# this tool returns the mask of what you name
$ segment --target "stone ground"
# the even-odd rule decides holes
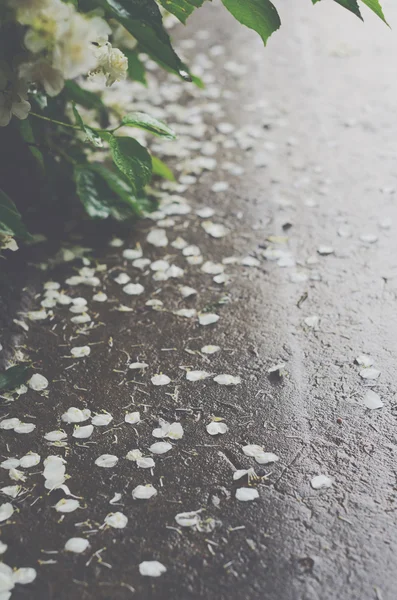
[[[145,238],[157,225],[150,220],[141,221],[120,247],[81,241],[95,249],[86,253],[85,266],[98,267],[99,286],[94,289],[64,283],[84,265],[80,259],[52,266],[44,273],[30,265],[23,271],[20,300],[11,307],[15,318],[30,324],[27,333],[17,323],[3,333],[4,354],[10,359],[13,349],[34,361],[35,370],[50,381],[44,394],[31,389],[11,402],[4,398],[2,416],[36,424],[33,433],[2,432],[2,459],[37,451],[42,461],[52,454],[66,458],[67,487],[80,501],[78,510],[63,515],[54,508],[65,492],[45,490],[42,464],[23,471],[27,481],[13,482],[7,469],[2,470],[3,487],[20,483],[22,490],[11,502],[15,512],[1,525],[0,538],[8,547],[3,560],[13,567],[35,567],[38,576],[32,584],[15,586],[12,597],[18,600],[239,599],[250,600],[391,600],[395,598],[397,556],[396,498],[396,390],[395,386],[396,316],[396,120],[395,34],[369,15],[365,24],[325,2],[316,8],[289,0],[281,9],[284,25],[264,51],[254,34],[234,24],[216,4],[198,12],[187,29],[176,30],[187,57],[195,60],[208,51],[215,82],[228,92],[218,99],[204,98],[194,91],[186,100],[186,107],[207,105],[205,123],[231,122],[235,147],[219,137],[216,168],[200,172],[198,180],[181,192],[192,212],[159,219],[171,243],[179,236],[199,247],[205,261],[220,263],[226,257],[255,257],[254,266],[231,264],[224,267],[231,280],[219,285],[197,265],[188,264],[180,249],[152,246]],[[81,326],[70,323],[69,306],[57,306],[47,320],[34,322],[17,311],[39,310],[45,280],[59,282],[67,295],[87,298],[91,322]],[[125,459],[127,452],[138,447],[147,456],[159,418],[182,424],[184,434],[167,454],[154,456],[155,468],[146,470]],[[139,242],[150,261],[164,258],[186,270],[182,279],[153,280],[151,268],[139,272],[121,253]],[[72,438],[73,426],[61,422],[60,416],[72,406],[96,413],[108,411],[114,419],[108,427],[97,427],[88,440]],[[212,221],[227,226],[229,234],[216,240],[205,232],[195,211],[208,205],[216,209]],[[190,369],[242,377],[240,385],[222,386],[212,380],[188,381],[184,373]],[[254,468],[257,476],[248,483],[260,496],[249,503],[236,500],[236,489],[248,486],[247,475],[234,482],[235,470]],[[258,444],[280,459],[264,466],[241,451],[246,444]],[[201,326],[196,319],[174,315],[181,307],[221,316],[216,324]],[[140,575],[139,564],[146,560],[159,560],[168,570],[157,579]],[[123,272],[145,288],[142,294],[130,297],[113,278]],[[91,543],[82,555],[63,551],[66,540],[78,535]],[[118,511],[129,518],[125,529],[102,527],[107,514]],[[230,431],[212,438],[205,429],[213,416],[222,417]],[[159,493],[149,500],[133,500],[132,489],[150,482]],[[361,355],[371,356],[381,376],[366,380],[367,371],[354,360]],[[183,527],[175,521],[175,514],[200,510],[198,526]],[[120,458],[113,468],[99,468],[94,461],[105,453]],[[320,474],[332,477],[332,486],[314,490],[310,480]],[[217,168],[226,160],[245,168],[239,177]],[[49,443],[43,435],[63,427],[66,440]],[[88,345],[92,352],[85,358],[71,359],[70,349]],[[382,404],[377,410],[368,408],[368,389],[378,393]],[[150,380],[157,372],[170,376],[170,384],[155,387]],[[183,301],[178,286],[193,286],[198,294]],[[397,26],[397,10],[390,1],[384,4],[391,23]],[[140,411],[140,424],[124,423],[125,412]],[[199,351],[206,344],[217,344],[221,351],[209,356]],[[127,369],[135,360],[149,364],[145,372]],[[44,261],[43,250],[33,250],[28,262]],[[162,310],[154,310],[145,303],[152,298],[163,301]],[[210,190],[219,180],[230,183],[226,192]],[[90,299],[101,289],[109,299],[97,304]],[[281,377],[267,370],[282,362]],[[221,43],[226,55],[209,49]],[[116,492],[122,495],[117,504],[109,504]],[[120,313],[120,304],[134,310]],[[211,116],[210,102],[219,103]],[[205,142],[198,136],[197,153]]]

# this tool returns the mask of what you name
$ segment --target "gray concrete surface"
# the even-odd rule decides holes
[[[397,36],[368,13],[365,25],[327,1],[315,7],[290,0],[280,8],[284,26],[263,51],[255,35],[237,26],[216,4],[197,13],[186,30],[178,30],[179,39],[197,39],[198,32],[209,30],[209,38],[200,41],[201,52],[220,42],[234,60],[248,68],[246,74],[237,77],[224,69],[225,55],[213,58],[215,79],[235,96],[221,100],[225,120],[239,127],[254,123],[263,130],[253,149],[218,150],[217,161],[234,160],[246,168],[243,177],[229,177],[230,190],[216,195],[210,191],[213,183],[226,178],[217,171],[204,173],[186,195],[192,206],[214,205],[218,219],[233,231],[222,240],[209,239],[194,216],[181,217],[170,239],[182,234],[190,243],[197,243],[208,260],[253,253],[262,261],[259,268],[230,267],[232,282],[223,290],[194,268],[182,282],[199,290],[199,297],[181,305],[175,283],[147,282],[144,300],[159,286],[166,306],[204,308],[227,294],[231,301],[215,308],[222,319],[212,329],[145,308],[143,299],[127,299],[108,275],[102,287],[114,301],[96,308],[98,327],[70,342],[73,329],[64,326],[66,311],[47,324],[35,323],[16,341],[50,382],[48,399],[31,392],[4,408],[4,414],[38,422],[35,432],[24,437],[3,431],[3,457],[20,456],[31,449],[43,456],[65,453],[72,492],[83,498],[84,511],[68,514],[62,522],[52,507],[63,494],[57,491],[46,495],[40,468],[29,479],[29,492],[13,502],[20,510],[1,530],[0,538],[10,546],[3,559],[13,566],[35,566],[39,574],[33,585],[15,587],[13,599],[49,600],[202,599],[209,600],[393,600],[396,596],[396,405],[395,362],[397,326],[396,313],[396,182],[397,94],[395,71]],[[68,449],[49,448],[42,436],[59,426],[59,416],[70,406],[110,410],[117,425],[130,402],[145,412],[143,422],[134,433],[124,425],[107,435],[96,431],[91,443],[78,446],[70,436]],[[150,446],[157,417],[181,421],[186,432],[170,454],[157,459],[153,477],[120,460],[113,470],[95,468],[94,459],[103,452],[123,456],[130,448]],[[126,354],[150,363],[150,373],[165,372],[176,382],[179,395],[166,395],[163,389],[125,383]],[[245,503],[236,501],[232,470],[254,467],[259,476],[269,475],[257,484],[259,500]],[[214,532],[176,531],[175,513],[203,508],[217,522]],[[230,388],[217,387],[211,380],[188,383],[179,365],[241,376],[242,385]],[[273,245],[270,236],[288,236],[288,241],[277,239],[274,248],[288,249],[298,265],[284,268],[262,257],[262,249]],[[240,452],[242,445],[257,442],[281,458],[275,465],[260,466]],[[78,532],[88,532],[91,548],[82,557],[63,554],[63,544]],[[363,353],[372,356],[382,375],[375,381],[362,380],[355,358]],[[148,249],[145,239],[151,223],[142,222],[125,246],[129,247],[139,240],[151,260],[166,255],[169,249]],[[118,249],[101,248],[94,255],[100,262],[132,273]],[[129,516],[129,526],[121,531],[98,529],[107,513],[117,509]],[[168,568],[160,579],[142,578],[137,571],[140,561],[158,559]],[[93,343],[90,357],[67,370],[66,347]],[[225,418],[230,430],[226,435],[212,438],[204,431],[212,413]],[[132,501],[131,490],[141,482],[155,485],[160,493],[148,502]],[[205,343],[219,344],[223,350],[208,361],[185,353],[184,348],[199,348]],[[384,407],[370,411],[361,403],[369,386],[380,395]],[[330,488],[315,491],[309,484],[313,476],[325,473],[335,480]],[[57,267],[44,278],[62,281],[74,271],[71,265]],[[284,361],[286,373],[280,380],[268,376],[268,367]],[[397,9],[387,0],[384,5],[392,26],[397,27]],[[113,310],[119,301],[134,307],[134,312],[120,313]],[[115,492],[122,492],[121,508],[108,505]],[[310,329],[303,320],[316,314],[319,326]],[[265,152],[264,166],[255,166],[255,154]],[[320,255],[317,250],[324,245],[333,247],[332,255]],[[307,280],[293,283],[296,272],[307,274]],[[38,308],[31,291],[25,304]],[[376,234],[373,244],[359,237]],[[147,375],[137,378],[142,384],[151,385]],[[39,564],[51,558],[56,564]]]

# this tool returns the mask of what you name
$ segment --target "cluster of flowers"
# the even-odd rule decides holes
[[[8,6],[13,12],[13,17],[18,25],[23,27],[23,52],[14,58],[11,65],[0,57],[0,126],[7,126],[13,115],[20,119],[27,118],[31,107],[27,97],[31,85],[41,86],[49,97],[55,97],[62,91],[65,81],[85,75],[102,78],[107,86],[126,78],[128,65],[127,57],[118,48],[113,48],[107,39],[113,31],[105,19],[95,15],[85,15],[78,12],[73,4],[57,0],[8,0]]]

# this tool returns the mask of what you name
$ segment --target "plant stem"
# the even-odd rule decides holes
[[[40,119],[65,127],[70,128],[77,130],[81,130],[81,127],[77,125],[74,125],[63,122],[32,112],[30,112],[29,115],[33,116]],[[112,134],[115,131],[121,127],[121,125],[120,125],[114,129],[108,130],[110,129],[99,129],[92,127],[90,128],[97,132],[104,133],[108,133]]]
[[[43,116],[33,112],[30,112],[29,115],[30,115],[43,120],[59,125],[69,128],[78,129],[76,130],[80,129],[80,127],[70,124],[65,123],[48,117]]]

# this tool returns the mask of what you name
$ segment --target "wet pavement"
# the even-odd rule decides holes
[[[31,390],[3,404],[2,417],[36,424],[33,432],[1,431],[3,460],[36,452],[41,462],[32,468],[2,469],[2,486],[22,485],[16,498],[5,497],[15,512],[0,525],[0,540],[8,545],[3,562],[13,567],[34,567],[38,575],[33,583],[15,586],[11,598],[35,600],[219,599],[270,600],[394,600],[396,583],[396,394],[394,373],[397,330],[396,307],[396,121],[395,34],[369,16],[365,25],[336,6],[298,6],[292,0],[282,9],[283,27],[263,51],[260,40],[228,19],[216,4],[199,11],[188,28],[177,33],[183,51],[207,81],[207,93],[191,90],[185,99],[185,115],[173,107],[180,84],[167,83],[167,122],[190,120],[190,131],[178,130],[188,138],[169,162],[182,171],[183,188],[165,191],[157,221],[146,219],[119,246],[76,240],[95,249],[80,259],[49,266],[47,271],[29,267],[15,318],[29,325],[28,333],[17,323],[2,335],[6,354],[10,358],[10,342],[50,383],[44,392]],[[70,306],[56,303],[47,319],[36,321],[17,311],[36,311],[51,294],[42,287],[48,281],[59,282],[65,295],[86,298],[91,322],[71,324]],[[73,438],[73,425],[60,420],[71,406],[114,417],[107,426],[96,426],[88,439]],[[44,488],[43,461],[52,455],[65,458],[68,491]],[[161,456],[149,451],[160,419],[183,426],[183,437],[163,437],[173,448]],[[159,561],[167,570],[157,578],[140,574],[142,561]],[[65,542],[74,536],[90,542],[83,554],[64,551]],[[150,483],[158,492],[151,499],[133,499],[132,490]],[[125,455],[137,448],[156,465],[145,469]],[[229,431],[211,437],[206,428],[214,416],[223,420]],[[129,519],[124,528],[104,526],[107,516],[118,511]],[[276,457],[246,456],[242,448],[255,443]],[[217,323],[200,325],[197,313],[175,313],[181,309],[195,309],[200,316],[219,315]],[[103,469],[94,462],[104,454],[118,457],[116,465]],[[98,277],[97,285],[69,283],[82,267],[83,278]],[[222,385],[212,379],[222,373],[242,378],[234,385]],[[238,488],[258,491],[256,500],[240,501]],[[59,501],[78,499],[80,507],[65,514]],[[151,263],[135,266],[137,242]],[[71,358],[71,348],[90,347],[89,357]],[[54,443],[43,436],[60,428],[67,434]],[[169,272],[160,259],[185,270],[180,278]],[[166,385],[154,385],[152,377],[163,373],[172,380]],[[397,9],[385,1],[390,23],[397,23]],[[153,148],[164,157],[174,146],[155,143]],[[197,510],[188,527],[177,514]],[[185,375],[202,370],[209,376],[192,382]],[[192,286],[198,293],[183,299],[180,286]],[[140,422],[125,422],[125,413],[140,412]],[[214,216],[198,216],[196,210],[214,207]],[[201,351],[207,344],[221,347],[214,355]],[[256,470],[234,481],[236,470]],[[133,362],[147,363],[147,368],[128,369]],[[313,477],[327,475],[319,490]],[[104,302],[92,299],[100,291],[108,295]],[[129,288],[136,296],[122,290],[131,283],[144,286]],[[131,281],[114,282],[123,272]]]

